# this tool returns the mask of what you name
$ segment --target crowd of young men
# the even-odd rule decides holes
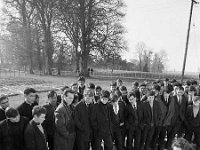
[[[16,108],[10,107],[8,97],[3,94],[0,98],[0,149],[5,150],[89,150],[90,148],[93,150],[113,150],[114,145],[117,150],[157,150],[172,149],[172,143],[175,137],[183,137],[191,143],[196,143],[196,150],[200,150],[200,89],[196,80],[188,81],[183,85],[175,80],[170,81],[166,78],[164,81],[146,82],[134,82],[129,92],[123,84],[122,80],[118,79],[117,81],[110,84],[110,91],[102,89],[101,87],[92,83],[85,83],[85,77],[79,77],[78,82],[74,83],[70,86],[65,86],[62,90],[62,94],[58,96],[55,91],[48,92],[48,103],[43,106],[39,106],[35,89],[31,88],[25,89],[24,93],[25,99],[23,103]]]

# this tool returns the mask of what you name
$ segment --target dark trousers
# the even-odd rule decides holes
[[[92,132],[91,137],[91,146],[92,150],[96,150],[95,141],[95,136],[94,132]]]
[[[159,135],[158,144],[158,150],[164,150],[165,144],[165,139],[167,131],[167,127],[163,126],[162,128],[161,126],[161,130]]]
[[[90,142],[88,141],[84,141],[84,139],[77,139],[77,149],[80,150],[89,150],[90,148]]]
[[[156,126],[155,129],[152,140],[151,145],[152,149],[156,149],[158,142],[158,141],[162,127],[163,126]]]
[[[111,134],[99,133],[101,134],[97,134],[95,137],[95,149],[98,150],[102,150],[101,143],[103,139],[104,142],[104,150],[113,150],[113,143]]]
[[[49,150],[54,150],[54,136],[47,135],[47,139]]]
[[[140,146],[141,138],[141,129],[138,127],[136,127],[136,128],[128,130],[127,141],[127,150],[133,150],[133,138],[134,140],[134,150],[139,150]]]
[[[141,150],[147,150],[151,148],[151,144],[150,146],[152,140],[155,128],[154,126],[146,125],[143,130],[142,132],[141,145]]]
[[[168,149],[172,147],[171,146],[176,134],[179,136],[177,137],[181,137],[183,133],[184,129],[184,127],[182,123],[178,123],[172,126],[168,126],[167,129],[167,141],[166,146]]]
[[[197,145],[197,149],[199,150],[200,148],[200,127],[192,127],[190,126],[186,128],[185,137],[185,139],[189,141],[189,142],[193,142],[192,139],[193,133],[195,137],[195,142]]]
[[[119,150],[123,150],[123,147],[122,134],[120,129],[117,130],[117,129],[113,131],[113,140],[115,143],[116,149]]]
[[[120,127],[121,132],[122,140],[123,149],[125,149],[125,144],[126,146],[125,142],[125,139],[127,135],[127,132],[125,126],[121,126],[123,127]]]

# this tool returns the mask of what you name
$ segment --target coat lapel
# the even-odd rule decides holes
[[[98,105],[100,105],[100,108],[101,110],[104,114],[106,117],[106,112],[104,111],[107,111],[103,108],[103,104],[99,103]]]
[[[34,121],[31,121],[31,124],[39,136],[40,135],[43,139],[45,139],[46,142],[46,135],[45,135],[45,131],[44,131],[44,134],[39,129]],[[43,130],[44,130],[44,129]]]

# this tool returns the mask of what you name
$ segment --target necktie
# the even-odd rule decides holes
[[[137,108],[135,103],[134,106],[134,110],[138,109]]]
[[[178,103],[181,104],[181,100],[182,98],[180,95],[178,98]]]
[[[168,100],[166,96],[165,99],[166,103],[168,103]]]
[[[116,115],[118,113],[117,109],[117,105],[114,105],[114,111]]]

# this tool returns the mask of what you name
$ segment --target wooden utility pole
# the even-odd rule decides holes
[[[192,16],[194,3],[196,4],[197,2],[195,0],[191,0],[191,3],[190,14],[188,27],[187,36],[186,44],[185,51],[183,64],[182,73],[181,82],[183,83],[184,76],[185,70],[186,61],[187,57],[187,54],[189,42],[190,31],[191,23]]]

